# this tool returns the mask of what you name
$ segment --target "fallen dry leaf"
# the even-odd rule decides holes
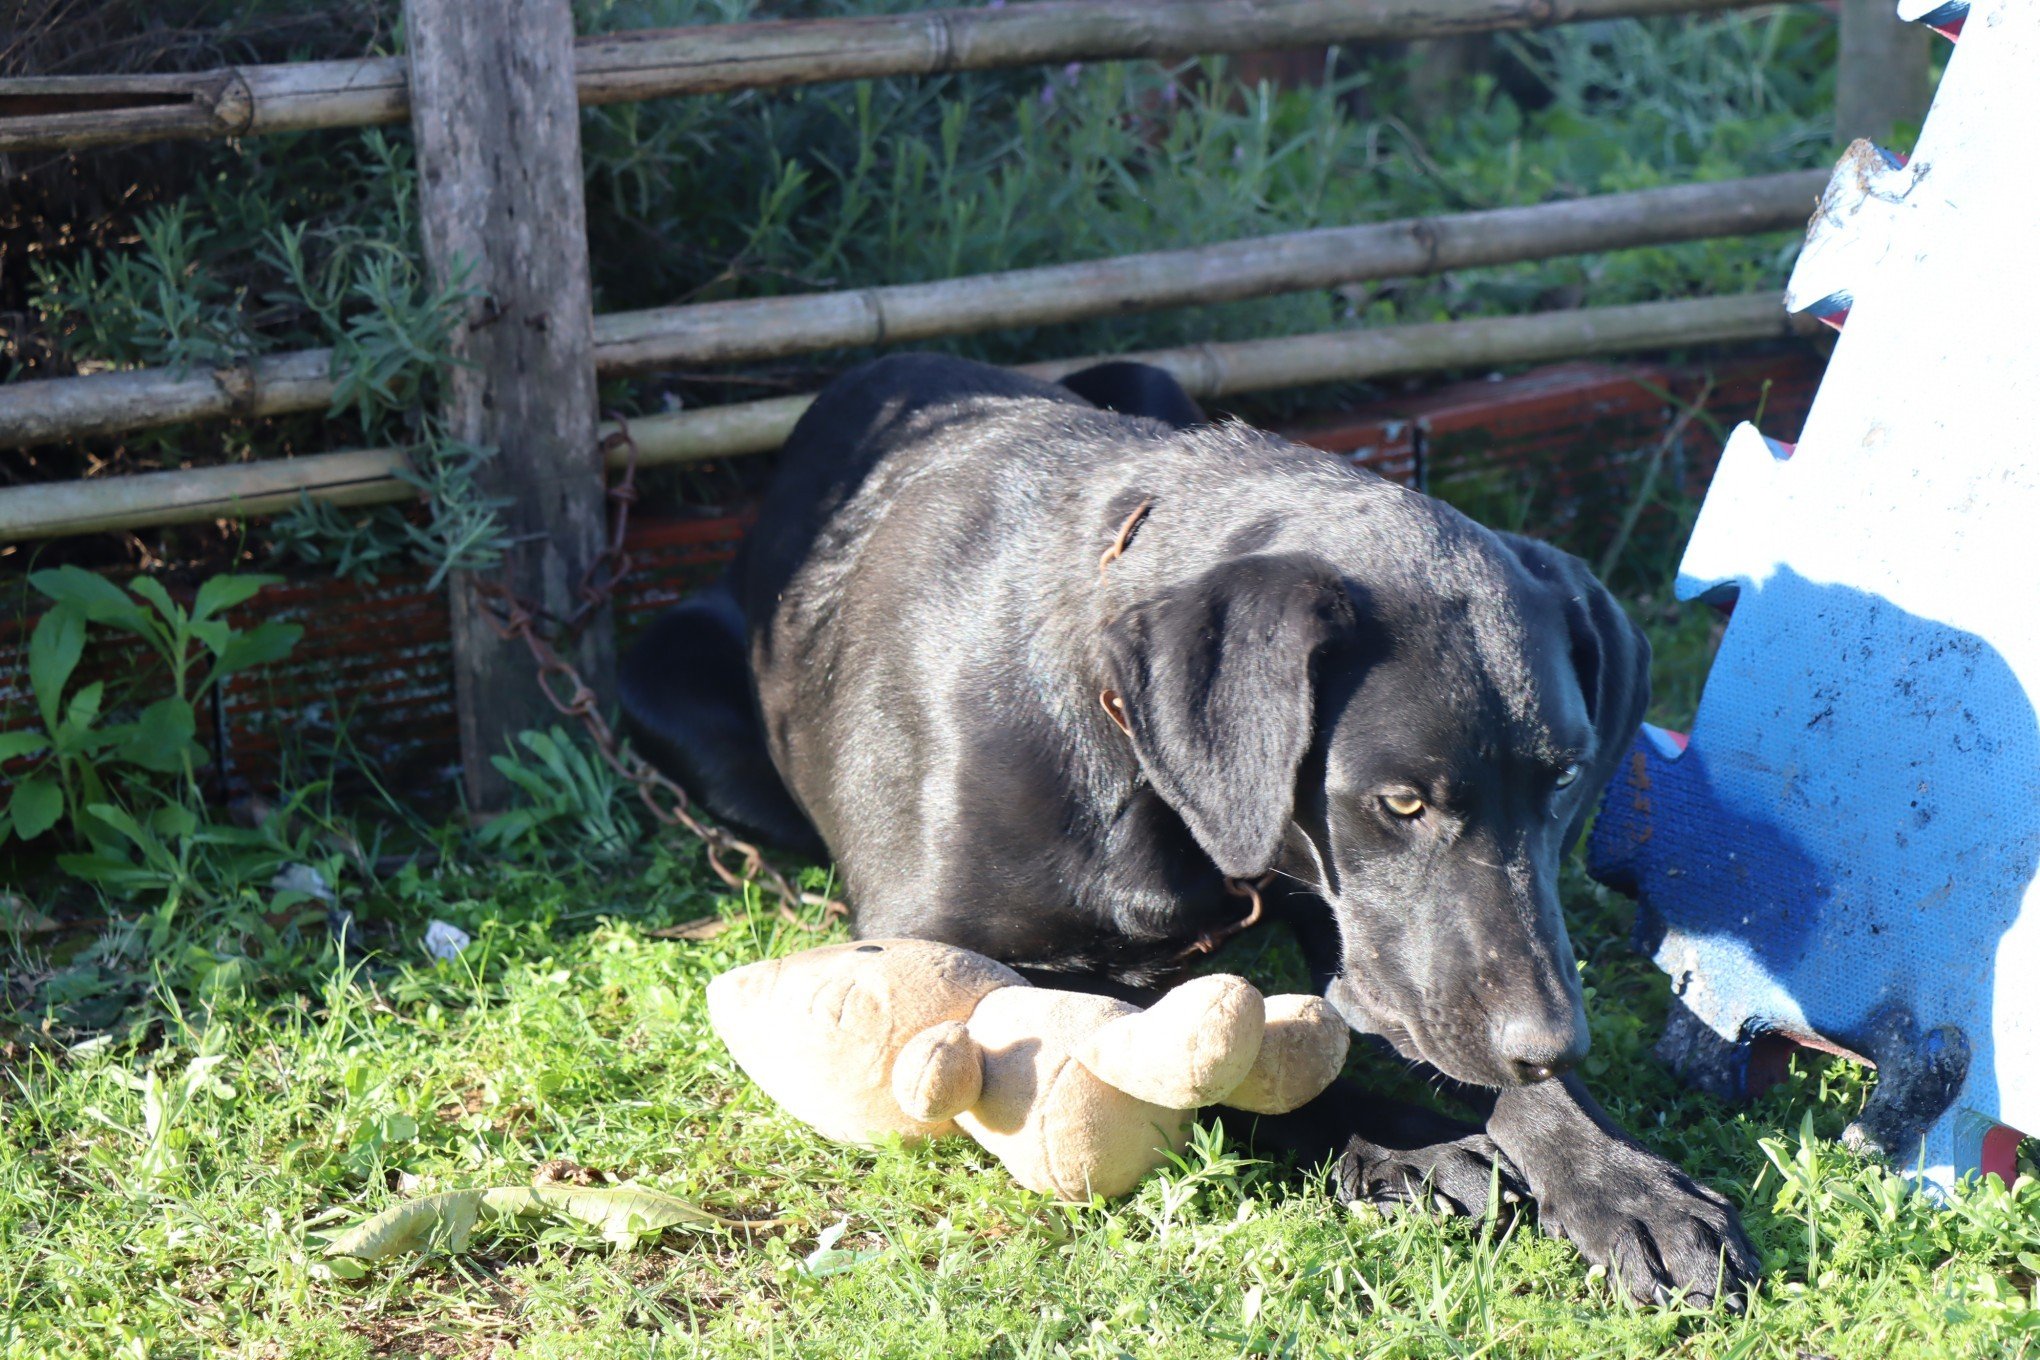
[[[729,930],[732,923],[724,917],[711,916],[673,925],[651,929],[645,932],[649,938],[700,941],[714,939]]]
[[[566,1184],[445,1191],[395,1205],[334,1238],[325,1248],[325,1255],[367,1262],[434,1244],[455,1252],[463,1251],[480,1217],[509,1218],[551,1214],[574,1218],[598,1228],[606,1239],[621,1246],[678,1226],[760,1228],[778,1226],[779,1220],[732,1220],[675,1196],[638,1186],[584,1187]]]

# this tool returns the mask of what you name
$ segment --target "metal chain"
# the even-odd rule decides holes
[[[612,506],[610,541],[588,568],[578,589],[579,603],[572,614],[561,620],[522,600],[504,583],[471,578],[476,594],[494,607],[486,613],[498,637],[523,640],[533,659],[541,692],[561,715],[579,720],[603,761],[632,785],[657,822],[686,830],[703,844],[709,866],[724,883],[739,892],[756,883],[778,896],[780,918],[810,932],[825,929],[829,919],[849,915],[846,903],[820,895],[802,892],[751,843],[696,815],[686,792],[623,742],[600,712],[598,697],[562,653],[608,603],[633,565],[624,545],[630,510],[636,499],[637,446],[623,417],[611,415],[618,428],[600,445],[604,461],[614,447],[628,450],[623,476],[606,492]],[[823,907],[823,921],[811,922],[799,915],[799,907]],[[542,632],[542,621],[554,624],[553,637]]]

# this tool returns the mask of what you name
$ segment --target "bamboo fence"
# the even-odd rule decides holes
[[[844,19],[778,21],[627,33],[582,39],[575,46],[575,93],[587,105],[827,82],[1093,60],[1176,57],[1344,42],[1435,37],[1599,19],[1748,8],[1765,0],[1169,0],[1038,0],[1020,5]],[[406,57],[243,66],[163,76],[63,76],[0,81],[0,153],[69,150],[172,139],[217,138],[403,122],[410,112]]]
[[[586,441],[592,411],[567,419],[527,398],[531,371],[612,374],[729,363],[1301,291],[1369,280],[1785,228],[1801,221],[1823,184],[1818,172],[1683,186],[1516,208],[1336,228],[932,282],[616,313],[588,322],[585,244],[574,213],[568,250],[550,238],[535,260],[495,226],[551,209],[578,179],[578,105],[1091,60],[1159,58],[1452,35],[1577,21],[1742,9],[1766,0],[1067,0],[845,19],[760,22],[573,39],[566,0],[404,0],[410,56],[231,67],[193,74],[0,80],[0,154],[412,122],[420,160],[427,273],[479,250],[512,317],[573,316],[572,338],[514,346],[462,329],[452,410],[511,425],[475,438],[518,450],[526,464],[495,466],[522,541],[543,545],[509,567],[546,582],[578,581],[598,550],[575,506],[599,505],[605,472]],[[1799,328],[1767,293],[1359,330],[1032,363],[1022,370],[1050,380],[1111,356],[1165,367],[1202,400],[1251,390],[1780,337]],[[277,513],[312,497],[348,507],[404,502],[417,494],[402,449],[362,449],[162,472],[0,488],[0,542]],[[265,356],[217,371],[143,370],[0,386],[0,446],[42,443],[200,419],[272,416],[331,407],[345,356],[319,350]],[[449,596],[462,749],[473,807],[494,806],[486,758],[539,711],[525,667],[506,664],[465,580]],[[791,396],[634,419],[630,428],[642,463],[730,458],[777,448],[813,399]]]
[[[592,364],[602,375],[745,361],[1276,294],[1369,280],[1784,228],[1800,223],[1823,182],[1819,171],[1632,192],[1533,206],[1334,228],[934,282],[623,312],[596,318]],[[1167,57],[1357,40],[1406,39],[1615,17],[1735,9],[1753,0],[1041,0],[1023,5],[850,19],[724,25],[583,39],[567,50],[575,100],[589,104],[827,81],[1096,59]],[[1198,396],[1453,367],[1473,367],[1782,335],[1787,323],[1770,297],[1734,297],[1198,346],[1138,356],[1172,370]],[[396,122],[412,113],[406,57],[232,68],[189,75],[0,80],[0,152]],[[413,494],[399,450],[353,450],[274,461],[0,489],[0,541],[276,512],[308,495],[350,506],[402,501]],[[206,372],[150,369],[0,386],[0,446],[35,444],[208,418],[263,417],[328,408],[337,395],[335,352],[311,349]],[[776,448],[810,398],[787,397],[647,418],[632,427],[648,463],[721,458]],[[1096,358],[1029,365],[1027,371],[1054,377]]]
[[[1245,391],[1367,379],[1432,369],[1475,368],[1659,348],[1781,338],[1799,329],[1774,294],[1751,294],[1452,322],[1337,331],[1265,340],[1207,344],[1116,356],[1088,356],[1026,365],[1020,371],[1051,380],[1111,357],[1135,360],[1168,369],[1195,398],[1210,399]],[[400,450],[380,449],[0,489],[0,542],[277,513],[308,495],[346,506],[400,502],[414,495]],[[799,395],[641,418],[629,424],[643,466],[763,453],[779,447],[813,398]]]
[[[1285,234],[1193,248],[917,284],[624,312],[596,318],[595,364],[605,377],[669,366],[733,363],[841,347],[893,344],[990,329],[1064,322],[1182,305],[1212,303],[1354,282],[1799,226],[1826,177],[1811,171],[1724,182],[1684,185],[1540,205]],[[274,415],[327,408],[336,393],[331,349],[261,357],[243,366],[197,371],[164,368],[15,383],[0,388],[0,446],[23,446],[205,418]]]

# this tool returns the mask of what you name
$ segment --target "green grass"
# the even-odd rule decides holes
[[[1590,1080],[1629,1128],[1741,1202],[1771,1274],[1745,1318],[1637,1308],[1523,1218],[1501,1227],[1344,1209],[1325,1198],[1317,1172],[1251,1161],[1216,1131],[1124,1203],[1066,1207],[1018,1189],[972,1144],[862,1151],[829,1146],[776,1110],[736,1071],[706,1025],[701,989],[718,970],[816,942],[760,905],[710,891],[687,846],[655,846],[608,870],[509,861],[406,874],[353,900],[386,955],[351,973],[315,956],[278,957],[202,1008],[174,988],[150,987],[117,1028],[96,1035],[16,1033],[0,1071],[0,1355],[712,1354],[717,1355],[1533,1355],[1876,1356],[2025,1354],[2032,1346],[2031,1268],[2040,1257],[2040,1183],[1974,1188],[1940,1212],[1832,1141],[1865,1094],[1865,1076],[1844,1064],[1802,1072],[1745,1110],[1681,1092],[1648,1054],[1666,984],[1622,943],[1624,907],[1574,873],[1565,882],[1595,1018]],[[527,1183],[542,1164],[557,1159],[680,1194],[727,1216],[781,1221],[759,1232],[674,1232],[627,1254],[572,1226],[482,1232],[464,1252],[393,1259],[356,1280],[335,1277],[318,1251],[325,1236],[399,1200],[444,1188]],[[1223,963],[1281,986],[1291,951],[1269,933],[1241,941]],[[471,930],[475,941],[456,962],[431,964],[414,943],[434,916]],[[714,913],[732,928],[707,942],[663,941],[649,931]],[[34,968],[49,940],[16,938],[15,968]]]

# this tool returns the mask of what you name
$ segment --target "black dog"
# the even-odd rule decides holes
[[[1757,1260],[1728,1204],[1616,1129],[1570,1072],[1588,1047],[1580,987],[1555,888],[1558,866],[1641,718],[1648,687],[1648,644],[1579,561],[1544,545],[1487,530],[1424,496],[1241,425],[1210,425],[1166,373],[1117,363],[1052,384],[949,358],[901,355],[850,371],[822,394],[793,432],[756,525],[726,583],[664,615],[625,662],[624,705],[641,745],[719,817],[760,839],[836,859],[862,935],[939,938],[1074,985],[1151,987],[1242,916],[1238,886],[1270,876],[1326,994],[1353,1024],[1459,1085],[1486,1110],[1486,1132],[1340,1085],[1297,1115],[1259,1122],[1258,1143],[1338,1155],[1343,1192],[1391,1203],[1428,1190],[1465,1211],[1486,1205],[1493,1176],[1641,1297],[1738,1300]]]

